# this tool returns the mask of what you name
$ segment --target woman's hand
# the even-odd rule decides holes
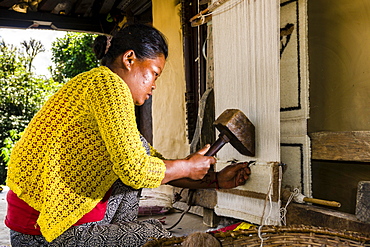
[[[241,185],[244,185],[248,179],[251,172],[250,168],[248,166],[248,162],[244,162],[242,163],[234,163],[223,168],[217,175],[218,185],[220,189],[229,189],[234,188]]]
[[[205,147],[196,152],[181,160],[163,160],[166,166],[166,170],[165,177],[162,181],[162,184],[164,184],[174,180],[185,178],[193,180],[199,180],[203,179],[208,172],[211,166],[216,163],[216,159],[211,156],[204,156],[210,147],[210,145],[206,145]]]
[[[204,155],[208,150],[210,147],[210,145],[206,145],[205,147],[194,153],[190,155],[186,158],[188,164],[189,174],[188,178],[192,179],[193,180],[198,180],[203,179],[203,178],[208,172],[211,166],[212,165],[216,163],[216,159],[214,157],[210,156],[204,156]]]

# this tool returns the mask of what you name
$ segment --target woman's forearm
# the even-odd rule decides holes
[[[166,184],[171,181],[187,177],[190,175],[189,172],[189,170],[186,165],[186,160],[164,160],[165,166],[166,164],[166,169],[165,176],[161,183],[164,184]]]
[[[217,179],[216,172],[212,171],[209,171],[204,177],[203,179],[199,180],[193,180],[188,178],[184,178],[171,181],[167,184],[169,184],[176,187],[194,189],[204,189],[217,188],[218,190],[218,183]]]
[[[184,188],[197,189],[205,189],[209,188],[224,189],[231,189],[245,184],[249,177],[251,173],[248,162],[242,162],[225,166],[221,171],[217,172],[212,171],[208,170],[206,175],[200,179],[192,179],[184,178],[171,181],[168,184],[178,187]]]
[[[211,156],[204,156],[204,153],[208,150],[209,146],[199,151],[184,159],[172,160],[163,160],[166,166],[165,176],[161,183],[164,184],[168,183],[171,181],[182,179],[198,180],[202,180],[208,172],[212,164],[216,164],[216,159]]]

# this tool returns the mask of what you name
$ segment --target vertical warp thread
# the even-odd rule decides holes
[[[228,108],[237,108],[243,111],[256,127],[256,154],[254,158],[262,162],[273,162],[280,161],[280,112],[279,57],[279,3],[274,0],[230,0],[215,11],[212,18],[213,36],[215,103],[216,116]],[[246,159],[230,146],[224,147],[218,154],[219,160]],[[270,217],[274,219],[279,218],[279,209],[275,210],[270,209],[265,220],[273,224],[273,220],[268,221]],[[271,197],[268,201],[272,206]],[[266,186],[270,189],[271,184]]]
[[[228,108],[237,108],[243,111],[256,127],[256,144],[257,158],[266,161],[280,161],[280,107],[279,66],[278,29],[279,25],[278,6],[275,0],[230,0],[220,7],[213,13],[214,65],[216,116]],[[240,157],[235,150],[227,149],[220,151],[220,159],[223,155],[229,160],[230,154],[236,158]]]

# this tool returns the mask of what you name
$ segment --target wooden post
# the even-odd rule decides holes
[[[219,224],[220,218],[220,217],[215,214],[214,209],[203,208],[203,224],[204,224],[210,227],[215,227]]]
[[[360,181],[358,185],[357,198],[356,211],[356,215],[357,219],[361,221],[366,223],[370,223],[370,181]]]

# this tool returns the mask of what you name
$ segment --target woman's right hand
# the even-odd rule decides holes
[[[185,159],[188,161],[187,167],[188,165],[189,170],[189,174],[188,178],[195,180],[199,180],[203,178],[208,172],[211,166],[212,165],[216,163],[216,159],[212,156],[204,156],[205,153],[209,150],[210,146],[211,145],[206,145],[205,147],[190,155]]]
[[[210,147],[210,145],[206,145],[205,147],[196,152],[181,160],[163,160],[166,166],[166,170],[165,177],[162,181],[162,185],[171,181],[183,178],[188,178],[194,180],[199,180],[203,178],[208,172],[212,164],[216,164],[216,159],[211,156],[204,156]]]

